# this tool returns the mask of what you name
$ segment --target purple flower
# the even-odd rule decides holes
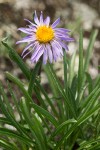
[[[52,63],[54,59],[55,62],[58,58],[63,56],[63,47],[66,51],[68,50],[67,43],[68,42],[73,41],[73,39],[69,37],[69,34],[67,33],[71,32],[67,29],[63,28],[59,28],[55,27],[59,24],[60,20],[60,18],[58,18],[51,26],[50,23],[50,18],[48,15],[47,17],[44,21],[42,11],[39,20],[36,13],[36,10],[34,16],[34,22],[36,23],[33,23],[30,21],[26,19],[25,20],[31,24],[27,26],[29,27],[27,28],[21,28],[17,29],[28,35],[21,40],[16,43],[17,44],[27,42],[28,44],[25,48],[22,53],[23,58],[28,55],[32,50],[33,52],[31,58],[31,62],[37,62],[43,54],[43,63],[46,64],[48,59],[49,60],[51,64]]]

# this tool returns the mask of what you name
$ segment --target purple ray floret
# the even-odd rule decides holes
[[[43,63],[46,64],[48,60],[51,63],[57,61],[57,59],[62,57],[63,55],[63,49],[65,49],[65,51],[69,51],[68,50],[67,42],[69,42],[73,41],[73,38],[70,38],[69,34],[70,30],[63,28],[57,28],[57,26],[60,22],[60,18],[58,18],[51,26],[50,23],[50,18],[48,15],[45,20],[44,18],[43,20],[43,15],[42,11],[39,19],[35,10],[34,17],[34,23],[33,23],[27,19],[25,19],[30,25],[24,28],[23,27],[18,29],[20,31],[28,35],[19,41],[16,42],[16,44],[25,43],[27,43],[27,45],[23,51],[21,56],[24,58],[26,56],[30,53],[32,53],[31,60],[31,62],[35,62],[34,63],[38,62],[41,57],[43,58]]]

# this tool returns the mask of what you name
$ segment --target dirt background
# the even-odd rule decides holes
[[[93,29],[98,29],[98,35],[94,46],[93,53],[90,66],[89,71],[93,79],[97,76],[99,72],[98,65],[100,65],[100,0],[0,0],[0,40],[1,40],[6,37],[8,37],[8,42],[19,54],[20,55],[25,45],[24,44],[20,45],[16,45],[15,43],[20,39],[21,39],[21,33],[17,31],[17,28],[20,27],[26,26],[27,23],[24,20],[24,18],[30,19],[32,22],[34,10],[37,10],[38,16],[40,13],[40,11],[43,11],[45,18],[48,14],[51,18],[52,22],[59,17],[61,18],[61,22],[60,26],[68,28],[72,30],[72,37],[76,38],[75,39],[75,42],[70,43],[69,46],[69,50],[68,54],[70,58],[72,54],[72,53],[77,50],[77,55],[75,67],[75,70],[77,70],[78,64],[78,47],[79,33],[79,29],[82,28],[84,29],[84,54],[85,52],[89,42],[90,34]],[[6,79],[4,74],[6,70],[10,72],[14,75],[22,79],[24,79],[24,78],[19,68],[9,59],[8,54],[6,50],[2,44],[0,42],[0,79],[6,87]],[[62,60],[58,60],[58,62],[54,64],[54,69],[55,67],[58,76],[62,78],[63,74]],[[34,66],[35,65],[30,63],[29,57],[28,57],[24,59],[30,68],[33,68]],[[43,72],[41,73],[42,79],[42,83],[44,84],[48,83],[44,73]]]

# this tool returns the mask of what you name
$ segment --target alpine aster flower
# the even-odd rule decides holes
[[[71,32],[67,29],[63,28],[59,28],[55,27],[59,24],[60,20],[60,18],[58,18],[51,26],[50,23],[50,18],[48,15],[47,17],[44,21],[42,11],[39,20],[36,13],[36,10],[34,16],[34,22],[36,23],[33,23],[30,21],[26,19],[25,20],[31,24],[27,27],[29,28],[21,28],[17,29],[19,30],[27,34],[28,35],[21,40],[16,43],[17,44],[27,42],[28,44],[25,48],[22,53],[23,58],[27,55],[32,51],[33,51],[31,58],[32,63],[33,62],[37,62],[43,54],[43,63],[46,64],[48,59],[49,60],[51,64],[52,63],[54,59],[55,62],[58,58],[63,56],[63,47],[66,51],[68,50],[67,43],[68,42],[73,41],[73,39],[69,37],[69,34],[67,33]],[[31,49],[31,50],[28,49],[32,48]]]

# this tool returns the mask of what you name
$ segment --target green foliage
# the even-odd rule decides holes
[[[3,87],[0,81],[0,109],[1,113],[0,122],[0,147],[6,150],[69,150],[75,150],[73,149],[82,150],[100,150],[100,106],[99,102],[100,90],[100,75],[94,80],[92,80],[91,76],[88,72],[88,69],[92,51],[95,40],[98,31],[94,31],[91,35],[90,40],[85,59],[83,60],[83,33],[81,29],[80,33],[79,46],[79,64],[77,73],[74,72],[74,68],[76,55],[76,50],[70,60],[67,56],[64,50],[63,62],[64,70],[64,83],[61,83],[56,75],[53,65],[49,64],[49,63],[43,67],[48,79],[50,88],[51,88],[52,98],[49,97],[48,94],[40,82],[39,76],[42,65],[41,61],[36,64],[35,68],[31,71],[26,65],[18,54],[4,41],[2,41],[3,45],[7,48],[10,58],[16,63],[21,70],[23,74],[26,78],[26,82],[28,83],[28,89],[25,88],[25,84],[19,79],[8,72],[6,72],[8,90],[10,94],[12,100],[14,104],[14,108],[11,104]],[[19,99],[16,93],[13,89],[13,85],[17,86],[22,95]],[[35,103],[33,95],[39,100],[39,104]],[[16,116],[15,109],[19,118],[20,119],[16,119]]]

